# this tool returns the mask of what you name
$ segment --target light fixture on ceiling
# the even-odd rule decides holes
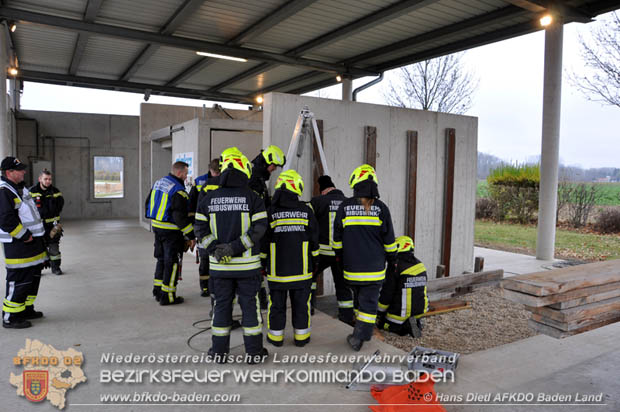
[[[262,104],[264,100],[262,96],[257,96],[256,99],[255,99],[258,104]]]
[[[243,62],[247,62],[247,59],[236,57],[218,54],[197,51],[196,54],[201,56],[221,59],[234,61]]]
[[[540,22],[541,26],[546,27],[550,25],[553,21],[553,19],[551,15],[549,14],[547,14],[540,18]]]
[[[15,32],[17,27],[16,23],[12,22],[9,27],[9,28],[11,32]]]
[[[9,75],[13,76],[17,76],[19,72],[17,68],[13,67],[12,67],[8,69],[8,71]]]
[[[336,78],[337,81],[340,82],[342,81],[342,79],[341,75],[337,75]]]

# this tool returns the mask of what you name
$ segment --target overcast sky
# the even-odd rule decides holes
[[[540,32],[481,47],[468,51],[465,58],[466,64],[480,78],[479,87],[474,97],[474,105],[467,114],[479,117],[478,150],[507,160],[524,161],[529,157],[540,154],[541,138],[544,44],[544,32]],[[587,167],[620,167],[620,108],[589,101],[565,79],[570,71],[578,72],[582,64],[579,53],[578,33],[587,31],[589,26],[574,24],[565,25],[564,36],[564,80],[562,94],[562,113],[560,155],[562,163]],[[137,115],[144,95],[61,86],[46,85],[26,82],[22,102],[22,109]],[[379,84],[358,94],[358,101],[384,104],[381,88],[388,83],[384,80],[385,85]],[[159,103],[201,106],[206,103],[198,100],[151,96],[149,103]],[[340,98],[340,86],[334,86],[326,90],[329,98]],[[354,81],[354,88],[366,82],[369,78]],[[223,104],[227,107],[247,108],[247,106]]]

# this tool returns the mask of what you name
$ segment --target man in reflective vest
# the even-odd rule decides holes
[[[62,194],[57,188],[52,185],[52,174],[49,170],[45,169],[40,173],[38,183],[29,189],[38,209],[39,213],[44,224],[45,232],[44,240],[53,274],[60,275],[63,273],[61,269],[61,254],[59,248],[59,244],[62,233],[62,227],[60,224],[60,217],[64,204],[64,199]]]
[[[154,256],[157,260],[154,281],[153,294],[160,305],[170,305],[183,303],[184,299],[176,294],[176,288],[179,273],[179,262],[187,246],[192,250],[196,244],[191,219],[188,215],[188,196],[184,184],[188,171],[188,164],[179,160],[173,164],[171,173],[155,182],[145,204],[146,217],[150,219],[155,238],[154,249]]]
[[[251,174],[251,165],[247,158],[236,148],[229,148],[222,153],[221,164],[220,188],[206,193],[199,202],[196,213],[196,233],[201,246],[210,254],[210,278],[213,287],[211,293],[216,297],[212,325],[212,346],[208,352],[215,362],[222,363],[227,361],[230,348],[230,335],[233,323],[232,314],[234,297],[236,293],[242,312],[243,337],[248,363],[253,364],[263,361],[268,354],[263,347],[262,330],[262,322],[258,300],[258,295],[260,288],[260,242],[267,228],[267,216],[262,199],[248,187],[248,181]]]
[[[32,326],[30,319],[42,318],[43,314],[34,310],[34,304],[38,291],[42,267],[47,258],[42,237],[45,232],[37,209],[30,195],[23,182],[27,167],[15,157],[6,157],[0,164],[2,175],[0,183],[0,240],[4,246],[4,250],[6,270],[6,292],[2,307],[3,327],[20,329]]]

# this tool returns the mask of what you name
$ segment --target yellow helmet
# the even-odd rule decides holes
[[[276,182],[275,189],[279,189],[283,186],[287,190],[301,196],[303,192],[304,188],[304,184],[302,178],[297,171],[290,169],[289,170],[282,172],[279,176]]]
[[[378,185],[378,179],[374,168],[367,164],[363,164],[354,170],[350,177],[349,183],[351,188],[352,188],[357,184],[365,180],[370,179],[374,180]]]
[[[262,154],[267,164],[274,164],[282,167],[286,162],[286,157],[283,152],[279,147],[274,145],[271,145],[262,151]]]
[[[221,170],[223,173],[226,169],[231,167],[238,170],[242,172],[250,179],[251,175],[252,165],[244,155],[235,147],[230,147],[232,148],[227,149],[222,152],[220,164]]]
[[[398,253],[410,251],[413,251],[415,246],[413,240],[408,236],[400,236],[396,238],[397,248]]]

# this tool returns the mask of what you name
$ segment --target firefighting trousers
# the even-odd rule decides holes
[[[160,294],[162,299],[167,299],[169,303],[174,303],[176,296],[176,286],[178,281],[179,271],[179,261],[184,249],[185,242],[182,233],[176,230],[154,229],[154,235],[155,239],[154,246],[154,256],[157,260],[156,268],[154,278],[154,286],[153,291],[154,295]]]
[[[43,264],[36,265],[24,268],[14,269],[7,268],[6,285],[6,291],[2,309],[4,322],[14,322],[21,318],[25,311],[32,310],[38,292]]]
[[[353,335],[363,341],[369,341],[372,337],[374,326],[376,322],[379,296],[382,283],[373,283],[363,284],[359,282],[349,284],[353,292],[354,302],[354,309],[356,320]]]
[[[209,255],[206,250],[202,248],[198,248],[199,258],[200,261],[198,270],[199,274],[199,283],[201,291],[205,292],[209,292]]]
[[[45,236],[45,245],[48,256],[50,260],[50,264],[53,270],[60,268],[61,262],[61,254],[59,249],[60,237],[53,239],[49,239],[49,236]]]
[[[398,324],[390,321],[385,318],[385,316],[380,316],[377,322],[377,327],[382,330],[388,331],[399,335],[401,336],[410,335],[411,331],[411,327],[408,321],[403,322],[402,324]]]
[[[352,292],[345,280],[342,269],[336,260],[336,256],[319,255],[319,265],[318,270],[313,279],[312,290],[313,297],[311,302],[314,302],[314,296],[316,292],[316,277],[327,268],[330,268],[334,282],[336,291],[336,295],[338,306],[339,319],[350,324],[354,320],[353,302],[353,297]]]
[[[268,310],[268,332],[267,339],[272,343],[279,346],[284,338],[284,332],[286,321],[286,311],[287,295],[290,296],[292,317],[292,323],[294,330],[294,338],[296,342],[302,343],[310,341],[311,327],[310,303],[311,295],[310,284],[306,287],[297,289],[277,289],[270,287],[269,293]]]
[[[230,336],[232,324],[233,300],[236,294],[242,311],[242,318],[243,336],[246,353],[253,355],[261,352],[263,347],[262,320],[258,298],[258,293],[260,289],[260,280],[258,275],[246,278],[233,278],[211,277],[212,288],[211,292],[215,297],[214,312],[212,322],[212,351],[217,354],[225,354],[229,352],[230,346]]]

